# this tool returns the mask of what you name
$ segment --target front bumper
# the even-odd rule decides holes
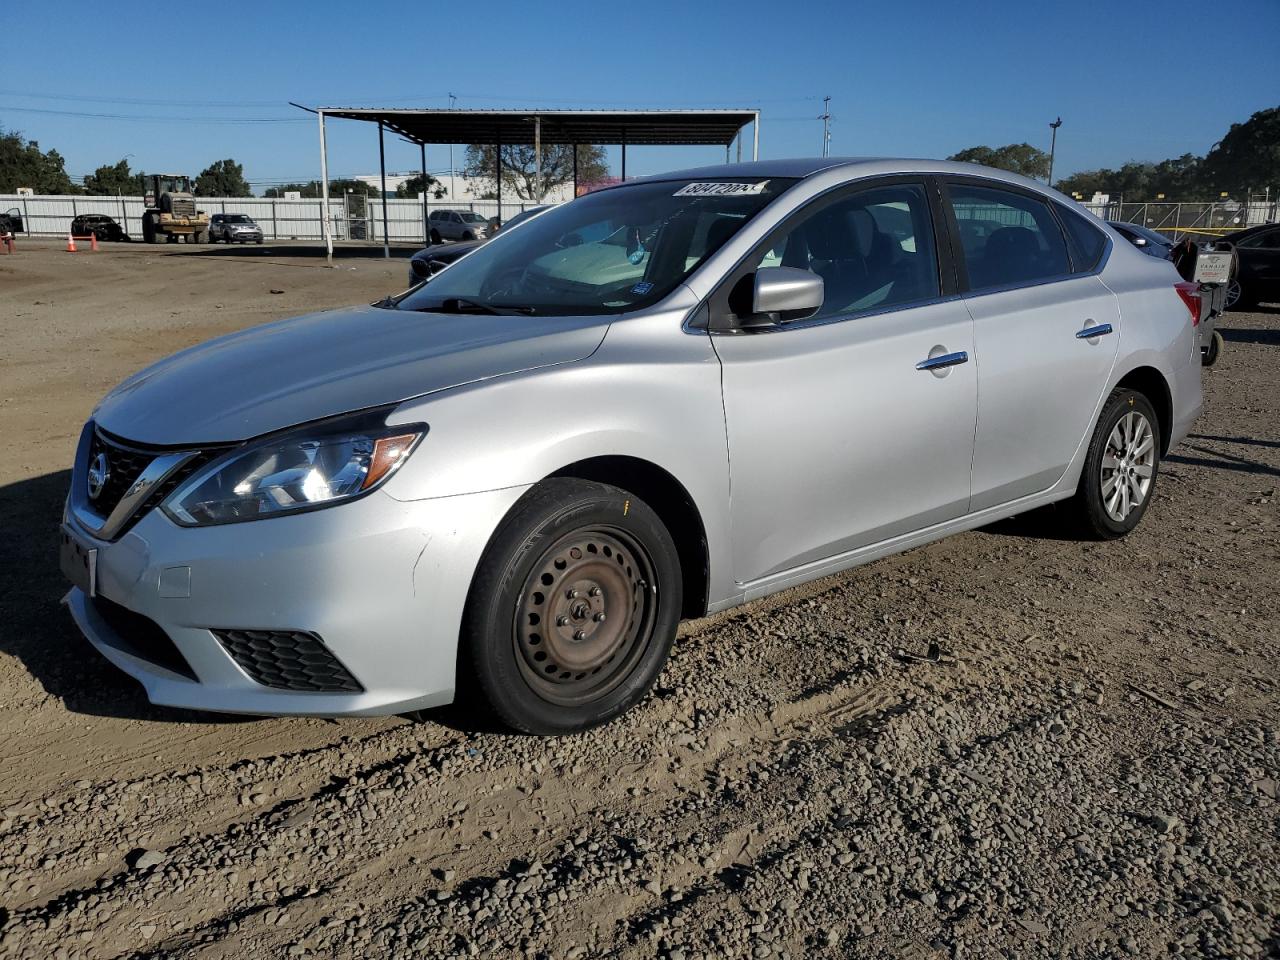
[[[259,241],[263,239],[263,233],[259,230],[251,231],[234,231],[228,234],[229,238],[235,240],[246,240]]]
[[[153,704],[252,715],[382,715],[440,705],[453,700],[457,641],[472,574],[493,529],[526,488],[509,489],[434,500],[400,501],[381,491],[348,504],[304,514],[204,528],[179,528],[158,509],[150,512],[117,542],[96,541],[77,526],[75,531],[97,551],[98,597],[150,620],[167,636],[185,664],[159,655],[150,639],[134,635],[77,587],[65,599],[77,626],[101,654],[141,683]],[[360,684],[359,693],[279,689],[256,681],[215,637],[214,630],[303,631],[314,635]]]

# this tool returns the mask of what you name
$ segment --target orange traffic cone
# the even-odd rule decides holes
[[[98,241],[96,233],[91,233],[91,252],[98,252]]]
[[[77,252],[72,233],[69,231],[66,252],[70,252],[74,253]]]

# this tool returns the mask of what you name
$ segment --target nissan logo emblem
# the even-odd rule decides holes
[[[89,466],[86,479],[87,491],[90,499],[95,500],[100,496],[110,476],[110,465],[105,452],[99,452],[92,460]]]

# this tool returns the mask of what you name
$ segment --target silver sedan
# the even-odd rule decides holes
[[[1185,435],[1201,408],[1196,292],[1164,261],[1145,256],[1067,198],[1018,176],[950,162],[828,159],[719,166],[633,181],[579,198],[495,239],[398,299],[250,328],[171,357],[123,382],[97,406],[79,441],[61,541],[72,616],[96,649],[141,682],[154,703],[253,714],[382,714],[446,704],[463,688],[516,730],[563,734],[612,719],[642,698],[660,673],[680,622],[1054,502],[1087,539],[1124,537],[1151,507],[1162,456]]]

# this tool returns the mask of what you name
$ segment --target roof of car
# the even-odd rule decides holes
[[[921,158],[872,157],[829,157],[825,158],[796,158],[725,164],[680,170],[628,181],[627,183],[689,179],[742,178],[767,177],[804,178],[835,168],[847,168],[849,172],[867,176],[903,173],[928,173],[977,176],[1029,187],[1042,192],[1049,189],[1044,183],[1007,171],[969,163]]]

